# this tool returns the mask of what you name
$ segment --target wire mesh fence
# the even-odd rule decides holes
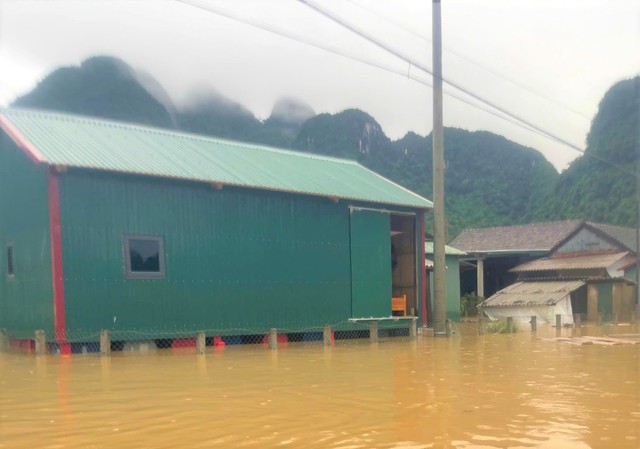
[[[330,347],[352,344],[382,343],[392,341],[414,340],[419,334],[434,336],[434,330],[430,328],[419,328],[417,317],[391,317],[351,320],[318,326],[267,328],[250,328],[187,330],[150,329],[140,330],[104,329],[94,331],[66,329],[63,333],[57,333],[53,330],[24,330],[0,329],[0,352],[10,352],[34,354],[98,354],[107,355],[113,353],[146,353],[160,351],[202,354],[212,351],[250,346],[267,349],[281,349],[298,345],[316,345]],[[541,323],[533,316],[528,320],[516,322],[509,318],[493,321],[481,315],[472,318],[466,317],[461,322],[447,321],[447,335],[451,336],[530,332],[533,336],[554,333],[568,334],[583,327],[578,319],[570,326],[563,324],[561,320],[551,323]],[[595,322],[589,325],[598,327],[616,326],[616,323]],[[634,318],[628,326],[637,324]]]
[[[67,329],[63,334],[53,331],[37,330],[32,332],[7,329],[0,329],[0,351],[40,354],[110,354],[116,352],[137,352],[144,353],[165,350],[200,353],[207,351],[246,345],[259,345],[267,349],[276,349],[299,344],[312,344],[332,346],[363,342],[375,343],[415,338],[417,334],[417,317],[407,317],[402,319],[396,318],[357,320],[351,320],[319,326],[282,328],[177,330],[152,329],[140,330],[104,329],[97,331],[73,330]]]

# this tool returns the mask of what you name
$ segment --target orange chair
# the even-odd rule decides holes
[[[406,299],[406,295],[402,295],[404,296],[396,297],[392,297],[392,315],[396,315],[396,312],[401,312],[397,315],[404,316],[402,317],[407,316]]]

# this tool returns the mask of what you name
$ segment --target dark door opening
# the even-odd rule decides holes
[[[393,298],[403,298],[406,302],[406,314],[412,316],[416,316],[419,309],[417,290],[417,269],[416,265],[417,261],[416,252],[417,247],[415,227],[415,216],[409,215],[391,214],[391,255],[392,291]],[[401,314],[396,310],[393,314]]]

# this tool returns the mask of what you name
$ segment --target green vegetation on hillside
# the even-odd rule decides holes
[[[622,81],[611,87],[602,100],[588,136],[585,155],[575,160],[566,171],[561,174],[554,189],[538,210],[537,218],[543,220],[576,218],[633,227],[637,226],[637,209],[639,201],[635,178],[632,174],[637,173],[640,162],[640,76]]]
[[[241,105],[232,101],[213,91],[198,92],[196,99],[178,113],[178,127],[184,130],[195,133],[251,142],[255,142],[262,128],[261,122],[247,109]]]
[[[311,118],[304,123],[293,143],[293,147],[299,150],[339,157],[348,158],[364,162],[384,159],[391,151],[391,142],[375,119],[368,114],[357,109],[349,109],[336,114],[323,113]]]
[[[500,136],[487,132],[471,132],[459,129],[446,128],[445,133],[446,180],[445,185],[449,235],[453,236],[463,228],[524,223],[531,220],[542,199],[548,194],[558,175],[552,165],[537,151],[514,143]],[[353,159],[408,188],[431,198],[432,188],[432,141],[430,136],[423,137],[411,132],[398,141],[391,142],[374,119],[361,111],[352,109],[334,115],[322,114],[308,120],[303,126],[293,146],[297,149]]]
[[[459,129],[445,128],[445,205],[447,212],[448,234],[451,238],[466,227],[479,227],[525,223],[532,220],[540,199],[546,196],[558,176],[552,165],[537,151],[517,144],[492,133],[483,131],[473,132]],[[393,175],[398,178],[403,177],[408,187],[427,196],[432,197],[432,141],[430,136],[424,138],[411,133],[393,144],[403,156]]]
[[[87,59],[78,67],[65,67],[55,70],[46,77],[29,93],[16,99],[13,105],[17,106],[61,111],[170,128],[174,127],[172,118],[168,110],[139,83],[134,69],[119,59],[104,56]]]

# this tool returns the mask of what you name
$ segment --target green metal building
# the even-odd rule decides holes
[[[5,255],[0,261],[0,324],[13,338],[32,338],[34,330],[44,329],[48,340],[63,345],[79,341],[98,341],[100,329],[110,330],[114,339],[162,338],[202,330],[231,335],[272,328],[299,329],[343,322],[350,318],[391,316],[391,295],[407,295],[408,305],[425,320],[423,216],[432,203],[352,161],[289,151],[85,117],[6,108],[0,111],[0,230]]]
[[[445,245],[445,258],[446,312],[446,318],[455,322],[460,322],[461,314],[460,305],[461,301],[460,272],[460,258],[466,256],[466,253],[448,245]],[[434,284],[433,277],[433,265],[434,243],[428,240],[425,244],[425,250],[427,261],[426,265],[429,276],[429,297],[428,310],[433,310],[433,301],[434,295],[433,288]]]

